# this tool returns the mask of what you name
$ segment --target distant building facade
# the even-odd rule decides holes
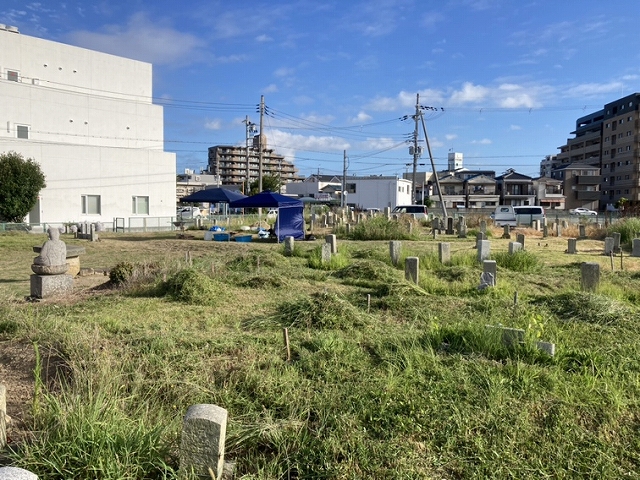
[[[255,135],[252,146],[243,146],[221,145],[209,147],[208,152],[208,173],[220,177],[222,185],[236,185],[242,191],[246,190],[247,179],[251,182],[259,179],[260,165],[260,157],[259,153],[260,143],[259,135]],[[299,181],[298,169],[282,155],[277,154],[274,150],[267,147],[266,136],[262,135],[262,142],[263,153],[262,158],[262,175],[269,175],[281,178],[281,184]]]

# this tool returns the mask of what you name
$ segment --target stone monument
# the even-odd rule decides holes
[[[49,227],[48,232],[49,238],[40,249],[40,253],[34,260],[31,268],[34,273],[31,277],[30,282],[30,287],[31,296],[37,298],[44,298],[70,292],[73,287],[73,279],[71,275],[65,274],[69,268],[66,257],[67,253],[66,248],[66,244],[59,238],[60,232],[57,228]]]

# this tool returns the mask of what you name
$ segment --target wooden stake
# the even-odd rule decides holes
[[[289,339],[288,328],[283,328],[283,335],[286,352],[286,361],[290,363],[291,357],[290,344]]]
[[[370,313],[371,301],[371,294],[367,294],[367,313]]]

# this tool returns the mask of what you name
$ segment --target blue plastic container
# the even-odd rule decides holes
[[[215,233],[213,236],[213,240],[216,241],[229,241],[230,237],[230,234],[228,233]]]
[[[244,243],[251,242],[252,238],[252,236],[250,235],[239,235],[241,236],[236,236],[234,237],[236,242],[242,242]]]

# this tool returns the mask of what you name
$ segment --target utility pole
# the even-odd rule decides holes
[[[439,197],[445,223],[448,216],[444,200],[443,199],[442,192],[439,181],[438,176],[434,162],[427,133],[426,125],[421,111],[420,113],[420,117],[423,129],[425,140],[431,163],[433,173],[438,191]]]
[[[243,122],[246,126],[246,132],[245,136],[246,144],[246,189],[245,194],[249,195],[250,189],[250,149],[249,151],[250,138],[252,141],[252,133],[254,132],[253,127],[256,125],[249,121],[248,114]]]
[[[346,200],[345,196],[346,188],[346,179],[347,175],[348,163],[347,151],[345,149],[343,152],[343,170],[342,183],[341,202],[341,206],[343,209],[346,205]]]
[[[258,141],[259,149],[259,194],[263,189],[262,181],[263,183],[263,147],[262,143],[263,137],[263,119],[265,107],[264,106],[264,95],[261,95],[260,105],[259,110],[260,117],[259,118],[259,143]]]
[[[411,203],[413,204],[417,203],[416,200],[416,179],[417,167],[418,159],[420,155],[420,151],[418,145],[418,122],[420,114],[419,97],[419,92],[416,96],[416,109],[414,118],[415,124],[413,138],[414,143],[413,148],[413,161],[412,178],[412,182]]]

